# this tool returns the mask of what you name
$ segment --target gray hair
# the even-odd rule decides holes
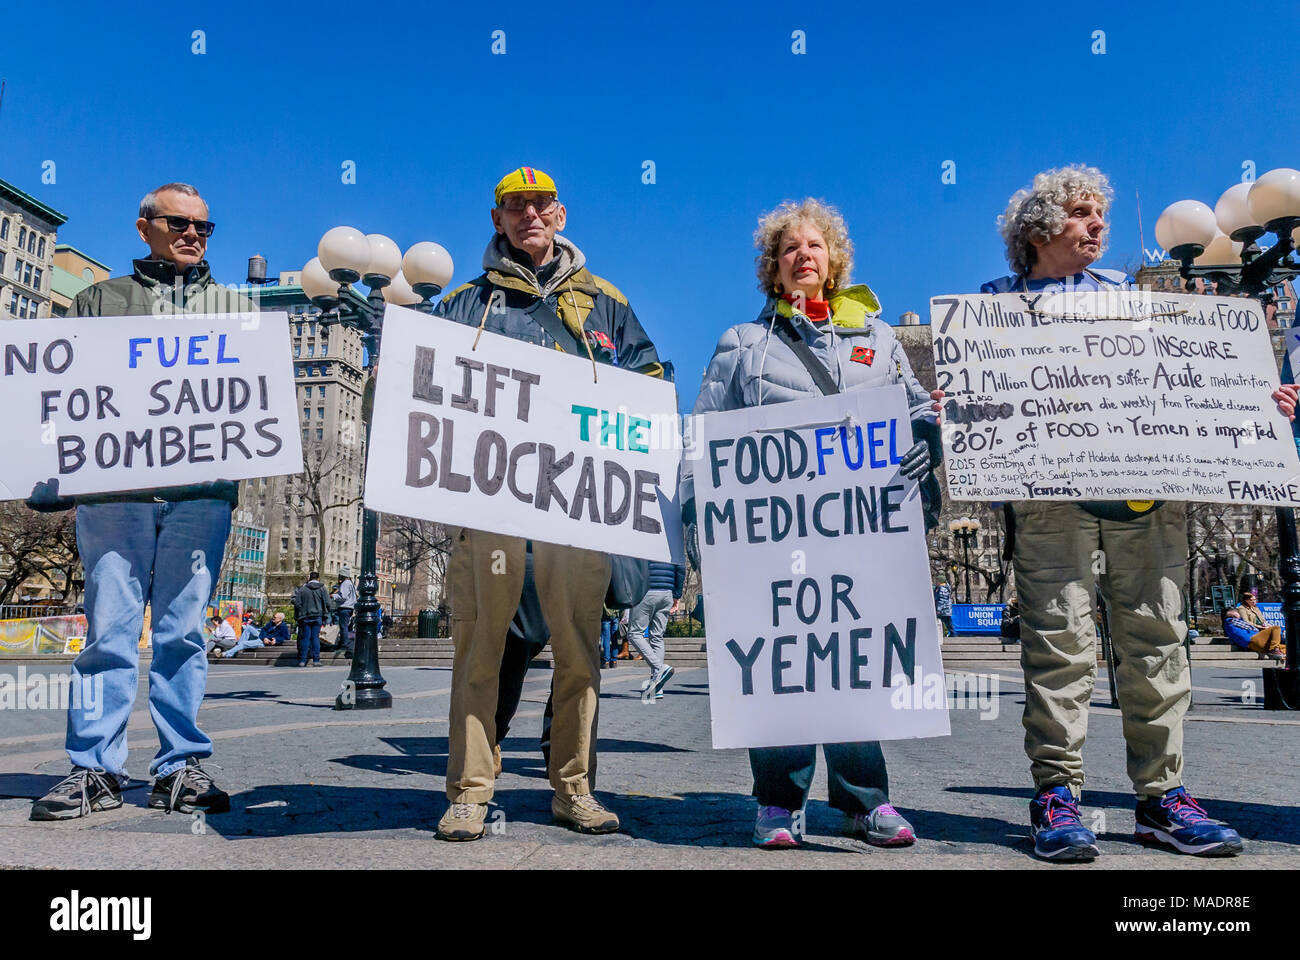
[[[1063,231],[1068,217],[1067,206],[1074,201],[1085,198],[1097,198],[1107,210],[1113,199],[1113,191],[1106,175],[1096,168],[1078,164],[1049,170],[1036,175],[1030,188],[1021,189],[1010,198],[1006,211],[998,220],[1000,234],[1004,240],[1006,260],[1017,276],[1027,275],[1037,259],[1037,252],[1032,241],[1046,242]],[[1108,224],[1101,235],[1100,252],[1105,251],[1109,228]]]
[[[165,184],[147,193],[141,201],[139,208],[139,217],[143,219],[151,219],[158,216],[158,196],[165,192],[174,192],[201,199],[199,192],[195,187],[186,183],[174,182]]]

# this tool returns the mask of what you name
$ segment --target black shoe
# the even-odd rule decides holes
[[[123,802],[119,783],[115,775],[109,774],[102,769],[74,767],[70,775],[55,786],[44,796],[33,803],[29,819],[35,821],[50,821],[80,818],[94,811],[110,810],[121,807]]]
[[[148,801],[148,807],[184,813],[193,813],[200,810],[210,813],[227,812],[230,808],[228,794],[218,788],[196,759],[192,757],[186,761],[186,766],[165,777],[156,779]]]

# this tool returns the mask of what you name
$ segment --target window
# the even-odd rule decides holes
[[[323,440],[323,428],[316,428],[316,440]]]
[[[310,420],[310,407],[303,407],[303,420]]]
[[[7,239],[9,235],[10,223],[9,218],[3,218],[0,222],[0,239]]]
[[[6,254],[4,252],[0,252],[0,275],[3,275]]]
[[[27,248],[28,252],[34,254],[36,250],[37,235],[35,231],[29,232]]]
[[[40,292],[42,286],[42,268],[36,268],[33,272],[33,288]]]
[[[15,258],[13,276],[16,279],[21,279],[23,263],[21,259]]]
[[[20,249],[26,246],[27,229],[24,227],[20,227],[18,246]]]
[[[9,311],[11,315],[17,315],[17,309],[19,301],[19,296],[16,292],[12,294],[12,298],[9,307]]]
[[[33,265],[30,263],[25,263],[24,268],[23,283],[28,286],[32,286],[32,275]]]
[[[299,359],[301,352],[301,344],[295,344],[294,349],[294,357]]]
[[[315,357],[315,343],[308,343],[308,357]]]
[[[304,375],[304,371],[302,367],[297,367],[295,373],[296,376],[300,377]]]
[[[325,407],[318,407],[317,410],[318,419],[325,419]]]
[[[45,238],[41,237],[38,244],[37,257],[43,260],[45,256],[46,244]]]

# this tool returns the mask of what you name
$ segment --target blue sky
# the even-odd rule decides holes
[[[1225,25],[1223,4],[994,4],[749,4],[710,9],[702,5],[409,4],[375,0],[363,6],[329,2],[251,5],[201,3],[162,18],[155,3],[20,5],[6,12],[0,67],[7,84],[0,120],[0,175],[69,216],[59,236],[122,272],[143,249],[131,226],[140,195],[163,181],[183,179],[200,187],[219,226],[209,251],[218,280],[239,281],[251,254],[265,255],[273,272],[301,267],[324,230],[341,223],[392,236],[401,246],[433,238],[453,253],[457,283],[476,275],[490,230],[491,187],[508,169],[528,162],[554,175],[569,211],[567,236],[586,251],[591,268],[624,290],[663,356],[675,362],[683,405],[689,407],[720,331],[755,316],[762,300],[755,286],[751,235],[758,215],[784,199],[812,194],[840,206],[856,244],[855,280],[873,286],[891,323],[907,308],[925,313],[930,296],[976,290],[979,282],[1006,272],[994,221],[1012,192],[1043,168],[1081,160],[1108,171],[1117,192],[1107,266],[1135,264],[1141,256],[1135,193],[1140,190],[1147,248],[1155,248],[1154,221],[1165,205],[1186,196],[1213,203],[1251,161],[1258,171],[1300,164],[1300,140],[1277,68],[1294,62],[1300,6],[1284,2]],[[494,30],[505,30],[506,55],[491,54]],[[794,30],[805,31],[806,55],[791,53]],[[356,184],[342,184],[342,163],[356,163]],[[955,162],[956,184],[941,183],[944,161]],[[194,30],[204,30],[206,53],[192,54]],[[46,160],[55,161],[56,183],[41,183]],[[655,162],[655,184],[641,182],[646,160]],[[1105,33],[1105,54],[1092,53],[1098,29]]]

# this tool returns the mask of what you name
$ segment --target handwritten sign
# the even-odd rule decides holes
[[[593,373],[592,361],[485,331],[475,346],[478,329],[390,304],[386,309],[364,499],[371,509],[514,536],[663,561],[681,557],[681,525],[676,493],[682,443],[673,384],[604,364]]]
[[[891,387],[700,416],[693,421],[695,489],[705,605],[711,626],[707,648],[713,746],[717,748],[844,742],[948,735],[949,727],[944,699],[914,695],[926,684],[942,686],[943,679],[920,499],[915,482],[902,478],[898,465],[912,442],[904,390]]]
[[[950,496],[958,500],[1173,500],[1282,505],[1300,504],[1300,466],[1289,425],[1269,396],[1278,384],[1276,363],[1263,315],[1254,300],[1116,290],[1103,293],[1045,293],[939,297],[931,301],[937,385],[948,393],[943,436]]]
[[[3,366],[0,382],[0,407],[6,411],[0,430],[5,455],[0,461],[0,499],[27,498],[36,482],[57,478],[61,494],[92,494],[297,473],[303,469],[287,314],[281,313],[132,317],[52,318],[5,323],[0,331]]]

